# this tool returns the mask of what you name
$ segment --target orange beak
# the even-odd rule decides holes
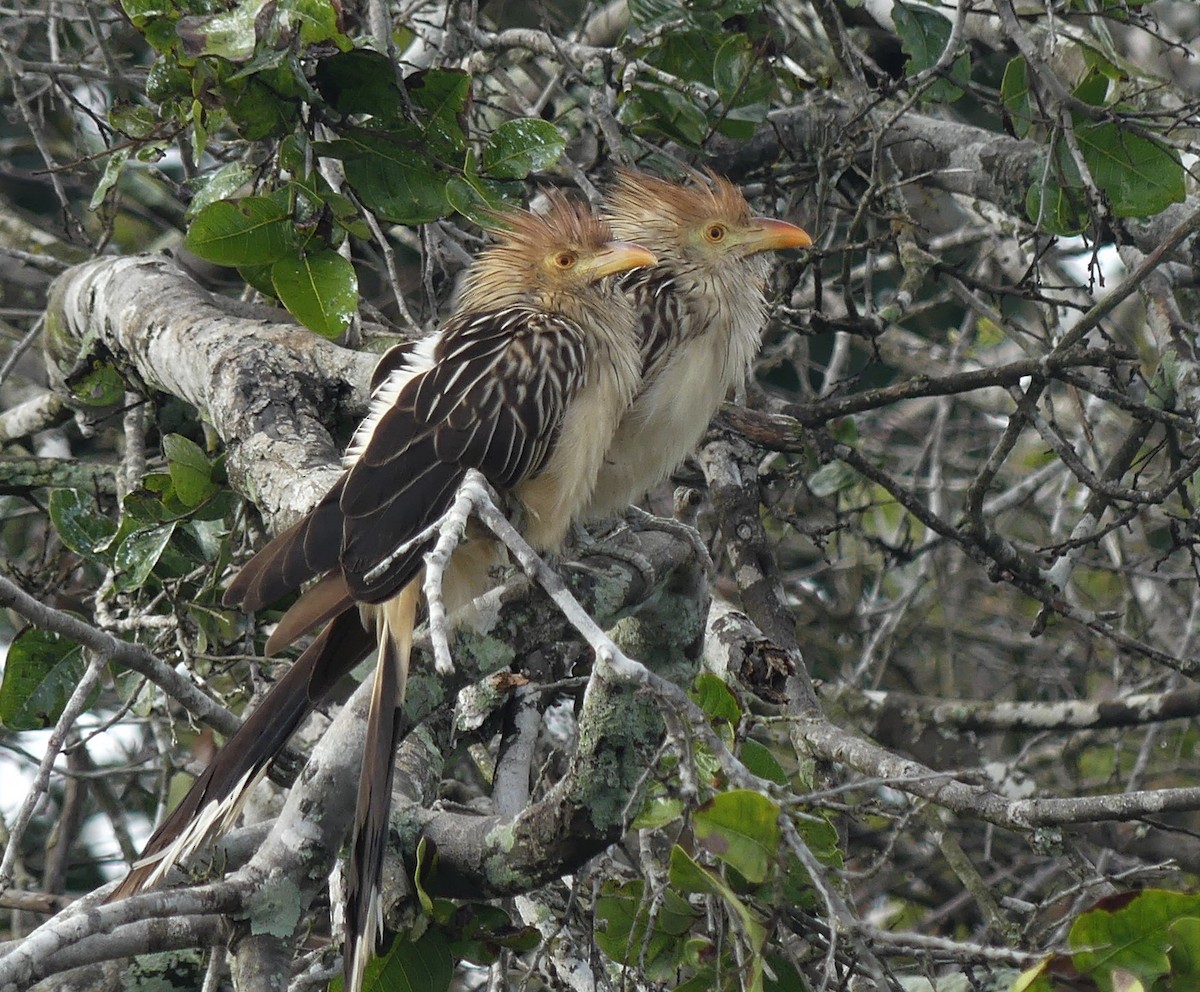
[[[766,218],[752,218],[745,243],[754,252],[812,247],[813,242],[808,233],[798,226],[783,221]]]
[[[648,250],[639,245],[625,242],[614,241],[608,243],[595,255],[585,263],[588,275],[597,280],[607,276],[644,266],[651,266],[657,264],[657,257]]]

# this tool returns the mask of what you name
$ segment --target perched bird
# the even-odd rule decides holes
[[[694,175],[688,184],[673,183],[651,175],[622,171],[611,191],[604,211],[615,236],[644,245],[658,257],[658,265],[627,274],[622,283],[640,315],[642,382],[636,397],[620,423],[583,519],[597,520],[622,511],[667,476],[696,447],[730,387],[743,382],[758,351],[766,315],[765,287],[770,265],[766,251],[812,246],[811,237],[801,228],[782,221],[753,216],[742,193],[724,177]]]
[[[433,540],[415,538],[447,511],[468,469],[474,468],[524,505],[526,538],[541,551],[559,547],[573,518],[589,499],[609,443],[639,381],[639,349],[633,307],[606,277],[655,262],[655,256],[640,246],[612,240],[610,230],[583,206],[552,193],[547,213],[503,213],[497,243],[480,254],[470,269],[456,311],[435,334],[386,355],[376,373],[370,411],[352,439],[340,480],[307,516],[274,539],[245,565],[226,592],[225,603],[254,611],[318,578],[285,615],[267,643],[270,652],[322,622],[326,626],[210,764],[178,809],[160,827],[114,897],[159,883],[168,869],[232,823],[249,788],[317,702],[373,648],[379,649],[360,785],[349,881],[345,947],[346,989],[358,990],[367,957],[383,932],[379,884],[400,715],[421,591],[423,557]],[[477,539],[457,549],[445,573],[444,598],[450,612],[489,588],[489,568],[499,557],[494,541]]]

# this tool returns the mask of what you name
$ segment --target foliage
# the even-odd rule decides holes
[[[154,327],[129,350],[97,344],[113,315],[87,312],[74,365],[59,367],[51,276],[82,255],[171,249],[221,301],[239,295],[275,309],[227,309],[249,343],[282,308],[304,328],[296,354],[340,345],[378,350],[435,326],[496,208],[527,203],[546,185],[602,190],[617,165],[665,173],[709,167],[742,185],[756,212],[802,222],[817,249],[773,260],[768,323],[755,379],[675,481],[705,491],[697,526],[717,559],[712,588],[743,611],[712,611],[704,672],[667,706],[653,761],[587,767],[586,785],[628,786],[618,841],[598,856],[576,852],[529,884],[510,863],[463,867],[420,835],[422,823],[457,816],[521,844],[490,811],[499,767],[519,750],[514,715],[519,687],[545,718],[528,766],[531,808],[574,781],[591,655],[525,616],[494,654],[519,669],[480,684],[451,721],[449,700],[425,724],[429,808],[396,817],[387,940],[366,974],[368,989],[480,987],[558,987],[567,973],[616,987],[751,990],[818,988],[1172,990],[1197,986],[1196,650],[1198,436],[1196,70],[1183,56],[1198,24],[1195,4],[1092,0],[1052,4],[717,0],[637,0],[587,20],[578,5],[349,4],[338,0],[126,0],[108,5],[19,1],[0,24],[6,163],[0,182],[3,334],[13,350],[0,375],[5,577],[57,614],[7,618],[0,719],[6,751],[28,767],[96,656],[56,628],[66,616],[140,646],[235,710],[271,670],[259,657],[277,611],[246,618],[222,606],[220,590],[264,530],[254,510],[280,507],[275,447],[249,468],[204,391],[157,372]],[[141,674],[110,662],[90,699],[28,824],[3,808],[15,858],[13,889],[83,892],[121,856],[211,747],[211,731]],[[257,894],[237,926],[288,941],[293,980],[321,984],[337,970],[337,942],[323,895],[308,905],[294,880]],[[364,408],[317,362],[274,390],[315,408],[341,444]],[[147,953],[137,964],[166,988],[221,984],[220,970]],[[39,363],[17,343],[44,312],[55,411],[23,419],[45,388]],[[102,961],[107,939],[138,947],[128,931],[63,945]],[[632,726],[654,712],[644,686],[614,719]],[[275,407],[246,415],[273,442],[288,434]],[[194,916],[170,924],[206,947],[216,940]],[[274,773],[317,808],[292,760]],[[667,649],[648,636],[641,660],[668,670]],[[669,580],[645,593],[651,611],[677,592]],[[370,6],[391,17],[388,37],[371,36]],[[558,571],[594,585],[592,562]],[[328,458],[281,466],[296,479]],[[670,511],[672,484],[648,505]],[[14,915],[9,937],[36,926]]]
[[[1160,889],[1148,889],[1105,898],[1077,916],[1070,929],[1066,949],[1026,972],[1015,983],[1011,992],[1052,992],[1064,981],[1070,981],[1072,988],[1105,992],[1182,990],[1194,986],[1198,978],[1197,963],[1200,958],[1200,897]]]

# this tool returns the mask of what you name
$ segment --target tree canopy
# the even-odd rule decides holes
[[[279,609],[248,617],[221,606],[221,588],[255,547],[311,507],[335,479],[379,353],[437,327],[494,211],[558,186],[598,206],[617,167],[681,178],[707,168],[738,183],[759,213],[803,224],[815,246],[777,258],[756,374],[719,412],[698,452],[633,516],[582,536],[552,563],[527,555],[486,489],[472,488],[470,512],[512,544],[515,564],[481,606],[479,628],[424,636],[410,688],[385,881],[388,944],[367,974],[371,989],[1166,990],[1200,988],[1200,788],[1195,726],[1200,710],[1200,435],[1198,118],[1200,7],[1182,0],[712,0],[550,4],[361,0],[12,0],[0,14],[0,337],[3,677],[0,988],[320,989],[340,983],[337,867],[354,803],[367,691],[351,683],[311,720],[253,796],[244,823],[168,887],[118,903],[100,902],[149,832],[288,661],[262,654]],[[454,671],[438,675],[432,655],[447,648]]]

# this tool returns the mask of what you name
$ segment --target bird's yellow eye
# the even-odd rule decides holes
[[[709,243],[716,244],[724,240],[727,232],[725,226],[716,222],[705,227],[704,236]]]
[[[574,252],[568,251],[563,251],[554,256],[554,266],[560,270],[568,270],[576,264],[577,256]]]

